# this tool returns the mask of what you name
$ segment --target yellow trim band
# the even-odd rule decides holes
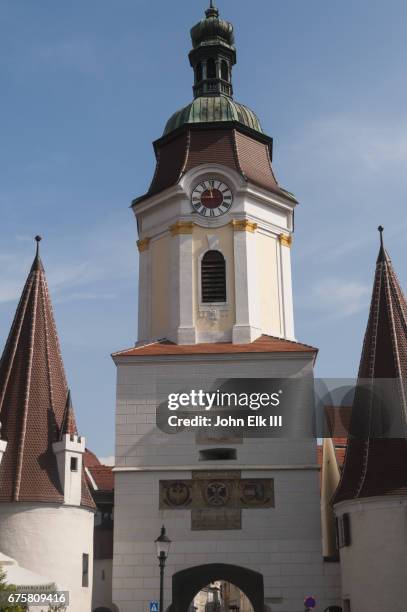
[[[246,220],[232,220],[231,223],[232,227],[235,232],[240,231],[246,231],[252,233],[254,233],[258,228],[258,224],[257,224],[245,219]]]
[[[139,252],[143,252],[149,249],[149,246],[151,239],[147,237],[148,238],[141,239],[137,241],[137,245]]]
[[[194,223],[192,222],[184,222],[180,221],[169,227],[171,235],[172,236],[191,234],[193,233]]]
[[[290,235],[285,234],[281,233],[279,236],[279,241],[282,246],[287,246],[285,247],[291,248],[293,243],[293,237]]]

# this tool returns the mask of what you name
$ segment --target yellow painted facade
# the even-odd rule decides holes
[[[281,322],[279,292],[278,265],[278,253],[279,245],[277,240],[273,237],[259,233],[256,233],[256,248],[259,299],[260,319],[260,327],[264,330],[277,335],[281,334]]]
[[[214,332],[227,335],[232,329],[236,321],[235,290],[234,234],[236,229],[229,223],[224,226],[208,230],[195,224],[189,224],[188,233],[192,234],[193,280],[193,324],[196,328],[197,333],[208,334]],[[260,328],[266,333],[277,335],[282,334],[281,308],[279,290],[278,262],[280,245],[278,237],[267,235],[255,230],[256,252],[257,293]],[[171,326],[170,302],[171,264],[171,246],[176,234],[172,231],[163,237],[149,241],[148,245],[151,259],[151,334],[154,338],[166,336]],[[227,303],[223,305],[216,305],[212,308],[210,304],[202,304],[200,297],[200,263],[205,252],[210,249],[208,237],[217,244],[216,248],[222,252],[226,261],[227,291]]]
[[[158,240],[151,241],[150,245],[151,259],[151,329],[152,337],[163,337],[167,334],[170,322],[170,308],[169,299],[170,279],[171,243],[172,237],[168,235]]]
[[[193,279],[194,296],[193,300],[194,316],[197,332],[226,332],[232,329],[235,322],[235,278],[233,229],[229,224],[222,227],[209,230],[198,226],[194,226],[193,239],[193,256],[194,260]],[[225,308],[218,309],[217,320],[212,320],[210,314],[209,305],[205,304],[203,309],[200,303],[200,261],[205,252],[209,250],[208,240],[207,235],[216,237],[219,242],[217,249],[221,251],[225,258],[226,262],[227,296],[227,303]]]

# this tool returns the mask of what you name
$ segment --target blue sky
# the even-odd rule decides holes
[[[154,2],[145,0],[73,0],[64,3],[53,0],[2,0],[0,4],[0,132],[1,136],[0,159],[0,342],[3,346],[34,252],[33,235],[43,234],[42,254],[50,286],[65,362],[81,432],[87,436],[88,445],[102,457],[113,454],[115,371],[110,352],[132,345],[136,339],[137,287],[136,227],[128,207],[132,198],[146,192],[155,166],[151,142],[160,136],[169,115],[191,100],[192,73],[186,56],[190,48],[189,28],[202,17],[205,1]],[[385,240],[404,288],[407,284],[405,253],[407,222],[407,87],[405,63],[407,6],[404,0],[306,0],[219,0],[220,13],[235,24],[238,58],[234,73],[235,98],[257,111],[265,131],[274,137],[274,167],[281,184],[295,193],[302,204],[297,208],[293,266],[297,338],[321,348],[316,372],[322,376],[352,376],[356,372],[366,320],[378,242],[377,225],[381,223],[386,227]]]

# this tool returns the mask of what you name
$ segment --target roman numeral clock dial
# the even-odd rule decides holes
[[[192,194],[192,206],[197,213],[206,218],[214,218],[222,216],[229,211],[232,205],[233,199],[232,191],[224,182],[217,180],[205,180],[198,184],[195,188]]]

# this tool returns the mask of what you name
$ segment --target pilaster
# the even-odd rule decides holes
[[[170,330],[169,339],[179,344],[196,344],[196,332],[194,324],[193,305],[193,229],[194,224],[191,222],[179,222],[169,228],[172,237],[171,254],[171,273],[170,296]]]
[[[150,238],[145,238],[138,241],[137,244],[139,252],[139,271],[138,324],[138,341],[147,341],[151,336],[151,261]]]
[[[256,254],[256,235],[257,225],[247,220],[233,220],[232,224],[234,232],[235,289],[235,298],[236,320],[233,329],[233,344],[250,343],[260,336],[262,332],[260,327],[259,316],[257,283],[258,285]]]
[[[279,236],[279,262],[280,274],[281,310],[281,326],[282,324],[281,334],[284,338],[295,340],[293,302],[292,282],[291,263],[291,249],[293,240],[290,234],[281,233]]]

